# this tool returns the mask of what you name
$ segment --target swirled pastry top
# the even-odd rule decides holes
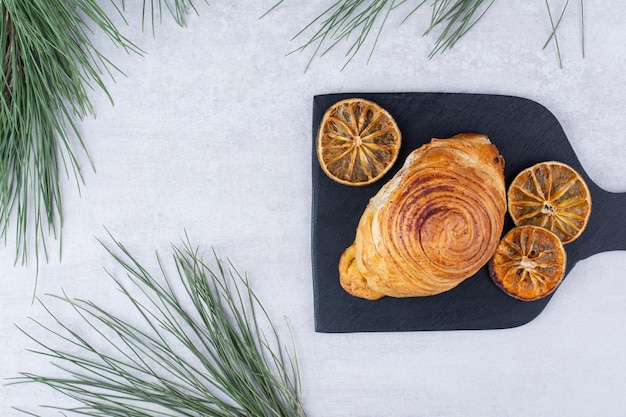
[[[478,271],[492,256],[501,236],[506,208],[506,199],[503,169],[504,160],[486,135],[465,133],[446,139],[436,139],[412,152],[401,169],[370,201],[359,222],[354,243],[343,255],[339,265],[341,285],[350,293],[363,298],[374,299],[384,296],[403,297],[434,295],[451,289]]]

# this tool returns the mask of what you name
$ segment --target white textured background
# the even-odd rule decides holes
[[[541,102],[557,116],[588,174],[602,187],[613,192],[626,192],[626,109],[626,29],[622,1],[585,2],[586,57],[581,57],[578,1],[572,3],[559,32],[565,68],[560,70],[553,45],[541,50],[550,30],[544,0],[498,1],[482,22],[450,52],[427,61],[435,37],[421,37],[430,10],[424,9],[400,27],[403,11],[391,16],[369,65],[365,50],[342,72],[344,48],[335,50],[304,71],[309,54],[284,55],[299,45],[289,39],[333,1],[306,2],[291,0],[263,19],[258,19],[274,2],[264,1],[215,2],[198,6],[199,16],[189,16],[187,28],[178,28],[168,17],[153,36],[140,30],[140,10],[130,10],[124,32],[147,52],[145,57],[128,55],[98,37],[95,42],[127,75],[107,84],[116,104],[112,107],[99,91],[92,95],[98,116],[79,125],[98,172],[89,171],[86,157],[80,155],[87,182],[80,196],[71,180],[63,184],[65,215],[62,261],[53,244],[51,262],[40,266],[37,295],[67,291],[69,295],[103,302],[113,311],[121,309],[120,297],[103,268],[117,269],[95,238],[106,238],[105,227],[147,264],[153,266],[155,249],[168,260],[170,242],[177,242],[187,229],[192,242],[209,252],[211,246],[249,274],[253,286],[276,322],[286,316],[293,330],[300,360],[306,410],[310,417],[419,416],[626,416],[626,352],[625,252],[604,253],[578,263],[543,313],[534,321],[519,328],[499,331],[400,333],[331,335],[314,333],[310,254],[310,166],[312,96],[325,93],[413,91],[491,93],[523,96]],[[46,318],[41,308],[31,303],[35,281],[35,265],[13,267],[14,249],[10,240],[0,254],[0,378],[14,377],[19,371],[52,371],[46,360],[25,350],[33,346],[14,326],[32,327],[26,317]],[[0,386],[0,416],[20,415],[11,408],[64,403],[66,399],[40,386]]]

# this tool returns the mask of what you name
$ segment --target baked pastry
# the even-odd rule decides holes
[[[400,297],[428,296],[450,290],[484,266],[493,254],[502,234],[506,205],[506,194],[503,170],[505,161],[486,135],[463,133],[448,139],[434,139],[411,153],[400,170],[369,202],[359,222],[354,243],[344,252],[339,263],[340,283],[347,292],[360,298],[375,299],[385,296]]]

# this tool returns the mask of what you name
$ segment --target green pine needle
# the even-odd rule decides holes
[[[61,176],[74,177],[79,188],[83,180],[75,149],[86,150],[75,121],[94,113],[88,94],[94,89],[106,90],[103,79],[103,72],[111,73],[117,70],[92,44],[88,24],[92,23],[117,45],[128,51],[137,51],[136,47],[119,33],[111,21],[93,0],[3,0],[0,4],[0,43],[4,56],[0,73],[0,87],[2,91],[0,114],[0,232],[5,239],[12,226],[16,232],[16,259],[26,263],[32,238],[37,260],[41,249],[47,258],[46,239],[48,235],[59,236],[62,224]],[[15,225],[9,225],[15,216]]]
[[[307,40],[290,53],[312,50],[306,69],[308,69],[315,59],[323,56],[341,44],[346,44],[346,61],[342,69],[346,67],[366,44],[368,39],[374,36],[369,52],[368,63],[371,58],[390,13],[395,11],[408,4],[409,0],[338,0],[321,13],[296,34],[292,40],[306,36]],[[403,23],[425,4],[432,9],[430,21],[423,35],[438,33],[429,56],[431,58],[452,48],[472,29],[482,20],[495,2],[495,0],[414,0],[410,9],[405,9]],[[560,65],[562,61],[556,33],[569,2],[565,4],[558,19],[554,21],[548,0],[546,0],[551,27],[551,35],[545,45],[554,40]],[[580,0],[581,20],[581,29],[584,55],[584,37],[583,0]],[[270,10],[272,10],[286,0],[281,0]]]
[[[0,49],[4,55],[0,72],[1,101],[0,106],[0,236],[7,242],[9,235],[15,232],[16,263],[26,264],[32,250],[37,264],[42,257],[48,259],[47,240],[51,237],[61,242],[63,210],[60,182],[63,177],[74,180],[79,189],[83,183],[83,175],[76,152],[82,152],[94,169],[77,122],[94,114],[90,96],[95,89],[104,92],[112,102],[104,81],[122,72],[91,43],[94,36],[107,37],[117,46],[129,53],[141,53],[140,49],[124,36],[101,7],[99,0],[1,0],[0,5]],[[187,13],[195,9],[192,0],[143,0],[142,25],[149,21],[153,24],[165,14],[171,15],[177,23],[184,26]],[[121,14],[124,8],[124,0],[109,0]]]
[[[47,335],[39,339],[29,336],[39,347],[33,352],[48,357],[58,370],[59,376],[45,376],[34,373],[23,373],[13,383],[38,383],[43,384],[73,399],[78,405],[71,408],[55,406],[50,407],[63,412],[89,416],[147,416],[304,417],[298,367],[294,351],[282,345],[277,331],[251,287],[247,277],[238,273],[230,262],[222,263],[214,252],[211,265],[203,261],[198,252],[186,239],[181,247],[173,246],[173,258],[177,276],[170,279],[157,255],[159,274],[150,273],[121,243],[115,241],[114,248],[105,247],[126,274],[129,286],[111,274],[129,304],[122,318],[104,307],[87,300],[71,299],[66,295],[54,298],[70,305],[75,320],[63,321],[44,305],[52,320],[49,325],[36,321]],[[262,331],[269,327],[269,337]],[[128,319],[129,311],[134,318]]]
[[[563,68],[562,57],[557,31],[561,24],[570,3],[570,0],[566,0],[557,19],[556,20],[553,16],[552,8],[548,0],[545,0],[545,3],[551,28],[551,33],[543,47],[545,49],[552,41],[554,42],[560,67]],[[584,0],[580,0],[580,13],[581,35],[581,48],[582,56],[585,57],[585,35],[584,8]]]
[[[430,25],[425,34],[427,35],[436,28],[443,26],[443,30],[435,42],[435,45],[430,54],[431,57],[438,53],[442,53],[447,50],[453,48],[458,41],[481,20],[496,0],[474,0],[464,1],[440,0],[434,2],[432,16]]]
[[[197,16],[198,12],[192,0],[143,0],[142,7],[142,28],[145,28],[147,22],[149,21],[154,35],[156,24],[161,23],[164,14],[171,16],[179,26],[185,26],[187,17],[192,10]],[[125,10],[126,0],[121,0],[121,9]],[[208,0],[203,1],[208,5]]]

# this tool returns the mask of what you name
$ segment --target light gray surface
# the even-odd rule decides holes
[[[541,49],[550,32],[544,1],[498,2],[488,15],[455,49],[431,60],[426,59],[435,38],[420,36],[428,16],[425,9],[399,28],[402,12],[391,16],[370,63],[366,65],[367,51],[341,72],[344,49],[333,51],[304,71],[309,54],[284,55],[299,44],[288,40],[330,2],[288,2],[260,21],[259,17],[273,2],[215,2],[209,7],[201,5],[183,29],[166,19],[153,36],[138,29],[139,12],[132,9],[126,33],[148,53],[144,58],[124,54],[100,38],[95,41],[127,75],[108,85],[116,104],[113,108],[101,93],[92,94],[98,117],[79,124],[98,172],[91,172],[82,154],[86,183],[80,196],[72,182],[63,183],[65,214],[62,262],[54,246],[50,263],[40,265],[37,295],[66,291],[72,296],[102,301],[113,310],[121,308],[120,297],[102,267],[116,268],[95,237],[106,238],[105,226],[147,264],[155,266],[154,250],[167,258],[170,242],[177,242],[187,229],[193,243],[209,251],[211,246],[246,272],[270,313],[280,324],[284,315],[292,327],[300,361],[306,410],[311,417],[418,416],[566,416],[625,415],[626,351],[625,252],[602,253],[577,264],[547,308],[535,321],[516,329],[497,331],[327,335],[314,333],[310,253],[310,166],[312,96],[323,93],[416,91],[512,94],[536,100],[556,114],[587,172],[603,189],[626,192],[626,115],[623,98],[626,94],[626,21],[620,18],[621,1],[586,2],[586,58],[581,58],[579,13],[573,3],[559,32],[565,68],[560,70],[553,45]],[[45,318],[41,307],[31,305],[36,266],[14,267],[11,240],[0,254],[0,377],[9,378],[24,370],[52,370],[45,359],[25,351],[32,346],[13,324],[31,328],[26,317]],[[19,415],[10,407],[65,403],[65,399],[42,386],[1,386],[0,416]]]

